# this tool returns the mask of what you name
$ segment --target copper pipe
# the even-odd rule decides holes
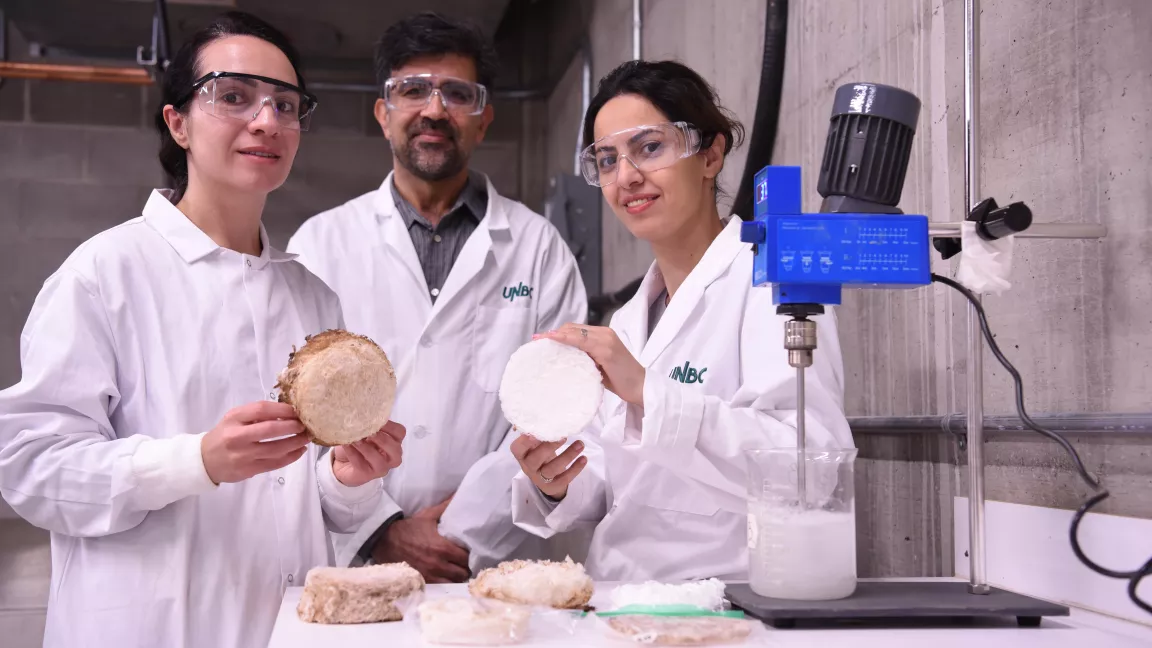
[[[128,67],[113,67],[5,62],[0,61],[0,78],[40,79],[70,81],[125,84],[130,85],[150,85],[154,82],[148,72],[142,68]]]

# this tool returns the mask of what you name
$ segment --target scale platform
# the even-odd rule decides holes
[[[776,628],[794,628],[800,622],[816,624],[876,622],[915,619],[938,621],[946,624],[967,623],[980,618],[999,617],[1016,617],[1018,624],[1024,627],[1038,627],[1042,617],[1068,616],[1070,608],[994,588],[987,595],[973,595],[968,592],[968,583],[959,581],[860,581],[853,595],[844,599],[829,601],[801,601],[769,598],[756,595],[747,583],[729,584],[725,590],[728,600],[747,615],[758,619]]]

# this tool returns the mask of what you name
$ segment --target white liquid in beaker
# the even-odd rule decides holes
[[[766,597],[797,600],[834,600],[850,596],[856,589],[856,544],[854,512],[832,512],[818,509],[801,511],[797,509],[754,502],[749,505],[749,530],[750,587],[755,593]]]

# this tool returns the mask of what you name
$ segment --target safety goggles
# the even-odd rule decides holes
[[[407,111],[422,110],[428,105],[434,95],[438,97],[446,111],[466,115],[479,115],[484,109],[487,102],[487,90],[484,85],[456,78],[431,74],[419,74],[396,78],[390,78],[385,82],[383,94],[387,107],[392,110]]]
[[[194,82],[189,92],[174,105],[178,108],[192,99],[203,111],[217,117],[236,119],[247,123],[255,119],[267,106],[271,107],[278,123],[285,128],[304,131],[308,130],[310,118],[318,103],[315,96],[292,84],[266,77],[244,73],[226,72],[210,72]]]
[[[580,157],[580,166],[588,184],[600,187],[609,185],[616,181],[622,161],[626,160],[636,169],[642,172],[662,169],[699,152],[701,144],[700,131],[686,122],[666,122],[658,124],[638,126],[604,136],[583,150]]]

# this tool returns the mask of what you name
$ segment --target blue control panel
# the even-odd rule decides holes
[[[799,167],[767,166],[756,175],[754,220],[743,223],[741,239],[756,244],[753,285],[772,284],[775,304],[810,303],[832,305],[841,304],[841,288],[912,288],[931,283],[930,246],[927,217],[920,215],[850,213],[801,213],[801,176]]]

